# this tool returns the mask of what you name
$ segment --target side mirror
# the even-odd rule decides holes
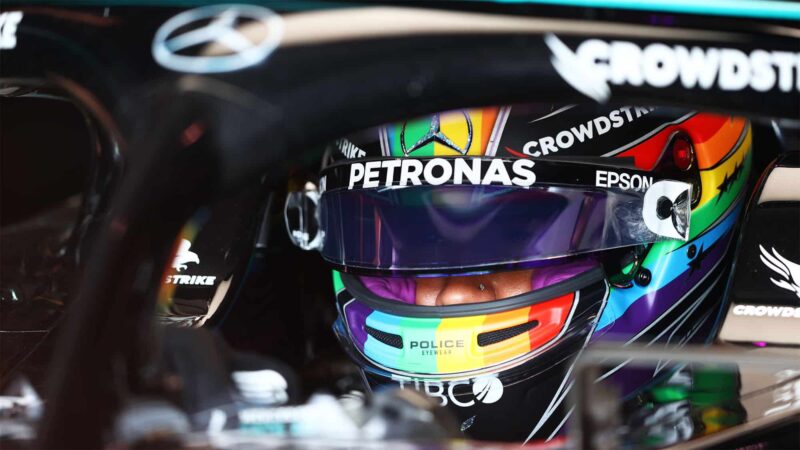
[[[324,240],[324,233],[320,230],[319,215],[319,208],[320,192],[317,185],[310,181],[305,183],[303,190],[299,191],[288,192],[284,212],[285,225],[292,243],[303,250],[321,250]]]

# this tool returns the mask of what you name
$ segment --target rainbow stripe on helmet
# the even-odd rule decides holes
[[[500,312],[459,317],[436,318],[403,316],[384,311],[377,311],[356,299],[346,290],[339,272],[334,271],[334,283],[344,319],[357,349],[367,358],[379,366],[397,372],[406,372],[416,375],[436,375],[461,374],[485,369],[533,355],[555,343],[576,322],[594,324],[605,301],[609,289],[604,281],[595,283],[591,287],[519,308]]]
[[[498,118],[501,112],[501,107],[492,107],[450,111],[437,115],[442,133],[458,148],[466,152],[462,153],[446,145],[441,140],[434,140],[415,149],[410,153],[415,157],[451,156],[465,155],[470,156],[483,156],[487,150],[490,139],[498,122]],[[382,129],[384,146],[384,156],[399,157],[404,157],[403,147],[408,151],[421,141],[431,129],[431,115],[426,117],[388,125]]]
[[[703,294],[693,292],[694,288],[712,272],[725,255],[744,202],[744,194],[752,163],[752,130],[748,120],[707,114],[696,114],[685,122],[664,132],[671,133],[682,128],[689,132],[695,148],[702,189],[701,199],[692,211],[688,242],[670,240],[654,243],[641,265],[652,271],[651,282],[645,286],[634,285],[628,288],[612,288],[608,305],[598,323],[599,337],[605,332],[626,335],[634,334],[648,325],[674,305],[689,297]],[[690,263],[705,252],[713,252],[699,269],[693,268]],[[636,148],[619,155],[635,156]],[[654,302],[657,296],[671,301]]]

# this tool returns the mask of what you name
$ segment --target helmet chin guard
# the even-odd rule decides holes
[[[496,301],[461,305],[422,307],[376,296],[355,276],[334,272],[339,318],[334,326],[337,336],[351,357],[357,362],[370,389],[398,386],[402,389],[418,389],[451,409],[462,422],[462,430],[485,439],[520,440],[527,439],[536,417],[564,417],[556,399],[563,393],[563,382],[570,372],[572,362],[585,347],[593,335],[608,298],[610,288],[600,267],[595,267],[579,275],[528,293]],[[550,433],[559,420],[544,420],[539,428]],[[524,411],[530,415],[508,414],[509,411]]]
[[[496,301],[458,305],[422,307],[380,297],[366,288],[356,276],[340,273],[344,288],[337,296],[338,304],[345,327],[357,351],[373,365],[398,376],[421,378],[450,379],[469,377],[489,373],[519,365],[551,347],[571,331],[595,320],[602,309],[608,291],[602,269],[596,267],[575,277],[538,290]]]

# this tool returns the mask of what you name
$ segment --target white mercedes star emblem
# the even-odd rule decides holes
[[[171,18],[160,27],[155,36],[152,47],[153,58],[161,65],[174,71],[193,73],[217,73],[235,71],[261,63],[276,49],[280,42],[283,32],[283,25],[281,17],[269,9],[253,5],[214,5],[185,11]],[[240,28],[243,24],[259,27],[254,34],[256,38],[243,34]],[[224,52],[206,52],[202,51],[212,46],[225,49]]]

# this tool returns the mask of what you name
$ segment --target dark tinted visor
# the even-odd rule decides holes
[[[388,270],[449,270],[529,262],[663,240],[665,235],[655,232],[646,225],[643,213],[645,193],[639,191],[538,185],[527,187],[457,185],[423,186],[395,186],[372,189],[341,189],[324,192],[320,201],[320,224],[324,234],[323,255],[330,263],[353,268]],[[675,223],[688,227],[689,207],[660,213],[682,216]],[[662,221],[668,225],[670,217],[663,217]]]

